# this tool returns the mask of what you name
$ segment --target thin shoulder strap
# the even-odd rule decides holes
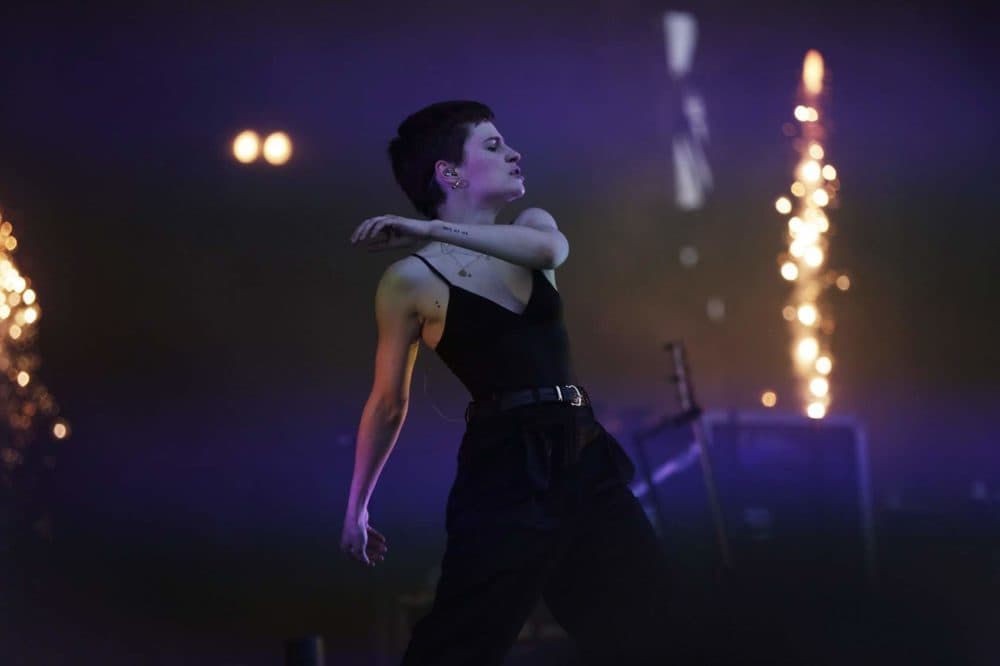
[[[439,277],[447,284],[451,287],[451,282],[439,271],[427,260],[422,256],[416,253],[413,253],[409,256],[414,256],[418,258],[426,264],[431,271]]]

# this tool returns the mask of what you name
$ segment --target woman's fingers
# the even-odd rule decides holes
[[[371,218],[365,220],[356,228],[351,237],[351,243],[353,244],[364,238],[366,229],[369,225],[371,221]]]
[[[351,240],[352,244],[362,241],[374,234],[373,227],[380,226],[379,223],[388,216],[383,215],[367,219],[362,222],[352,235]]]

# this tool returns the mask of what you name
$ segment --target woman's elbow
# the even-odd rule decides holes
[[[369,402],[371,409],[371,414],[377,421],[385,423],[400,423],[405,419],[408,407],[408,400],[397,397],[388,397],[374,394],[370,397]]]
[[[564,235],[557,231],[552,233],[552,238],[548,240],[545,246],[544,259],[544,265],[540,268],[547,269],[553,269],[557,268],[566,261],[569,255],[569,244]]]

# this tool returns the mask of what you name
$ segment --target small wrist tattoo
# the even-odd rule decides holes
[[[449,226],[445,224],[441,226],[441,230],[467,236],[469,235],[467,230],[457,228]]]

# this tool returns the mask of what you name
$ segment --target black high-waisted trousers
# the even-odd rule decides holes
[[[470,418],[459,450],[457,475],[448,497],[446,519],[447,542],[432,610],[416,623],[403,659],[404,666],[456,665],[485,666],[501,663],[540,597],[574,642],[585,663],[624,666],[667,663],[668,568],[663,549],[644,512],[627,485],[635,473],[634,466],[617,441],[596,421],[591,406],[576,407],[566,403],[536,403],[489,415]]]

